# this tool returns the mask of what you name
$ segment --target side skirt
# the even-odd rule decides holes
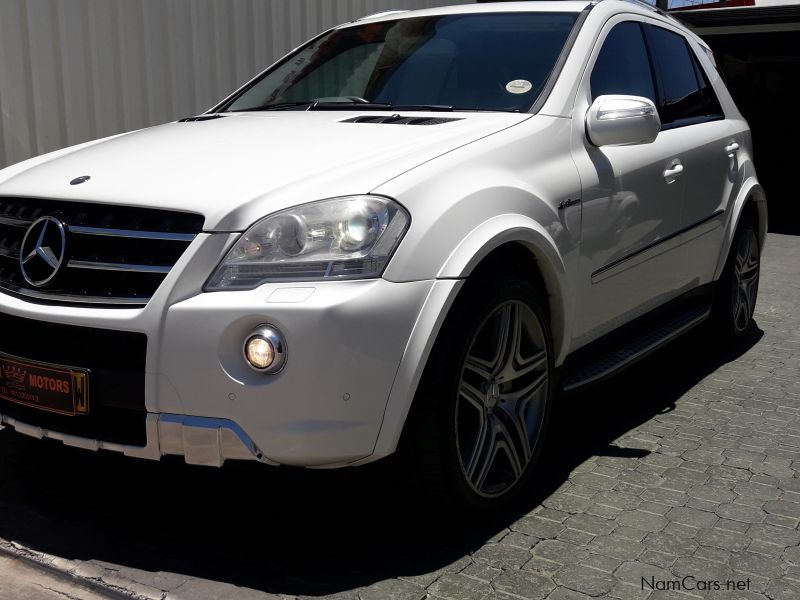
[[[564,392],[571,393],[598,383],[620,372],[703,322],[710,316],[715,285],[711,283],[695,289],[633,321],[580,349],[568,357],[561,369],[561,387]]]

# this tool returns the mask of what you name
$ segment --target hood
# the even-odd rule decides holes
[[[209,120],[171,123],[78,146],[26,161],[0,172],[0,196],[35,197],[170,209],[204,214],[206,231],[240,231],[267,214],[302,203],[342,195],[369,193],[381,184],[440,155],[525,120],[532,115],[507,113],[409,113],[402,116],[459,119],[439,124],[408,124],[344,122],[357,116],[388,116],[392,113],[368,111],[292,111],[286,112],[240,113]],[[80,185],[70,185],[70,180],[86,175],[92,179]]]

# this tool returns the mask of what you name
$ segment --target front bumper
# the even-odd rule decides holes
[[[147,337],[144,383],[146,445],[140,446],[78,436],[26,419],[1,417],[3,423],[23,433],[89,449],[105,449],[150,459],[171,454],[182,455],[192,464],[219,465],[227,459],[253,459],[268,463],[302,466],[337,466],[365,460],[373,455],[393,383],[418,317],[435,282],[431,281],[396,283],[380,280],[294,284],[267,284],[250,291],[202,293],[208,265],[215,264],[236,234],[201,234],[178,262],[146,307],[140,309],[94,308],[36,305],[0,293],[0,313],[47,323],[144,333]],[[267,375],[253,371],[243,361],[242,344],[249,331],[265,322],[277,327],[287,339],[288,361],[279,374]]]
[[[7,425],[19,433],[39,439],[49,439],[62,442],[66,445],[93,451],[104,450],[122,453],[127,456],[158,460],[164,455],[183,456],[188,464],[219,467],[227,460],[256,460],[269,464],[276,464],[266,458],[255,443],[244,430],[232,421],[163,413],[148,415],[146,421],[147,445],[143,447],[91,439],[35,426],[0,414],[0,426]]]

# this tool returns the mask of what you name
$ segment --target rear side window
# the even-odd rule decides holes
[[[690,124],[706,120],[710,117],[721,116],[721,109],[712,89],[683,36],[656,26],[647,26],[649,43],[661,87],[661,101],[658,106],[663,128],[667,128]]]
[[[613,27],[607,36],[599,53],[591,75],[590,83],[593,100],[602,95],[611,94],[618,94],[642,96],[657,102],[650,62],[641,27],[638,22],[623,22]]]
[[[724,118],[724,114],[721,105],[711,84],[705,72],[699,62],[696,56],[692,53],[693,62],[695,67],[695,72],[699,83],[703,104],[704,116],[712,118]]]

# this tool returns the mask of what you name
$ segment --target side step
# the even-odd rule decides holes
[[[593,355],[567,374],[563,384],[563,391],[569,392],[604,379],[626,368],[704,321],[710,316],[711,308],[709,304],[703,303],[659,321],[637,329],[634,337],[627,337],[605,347],[605,351]]]

